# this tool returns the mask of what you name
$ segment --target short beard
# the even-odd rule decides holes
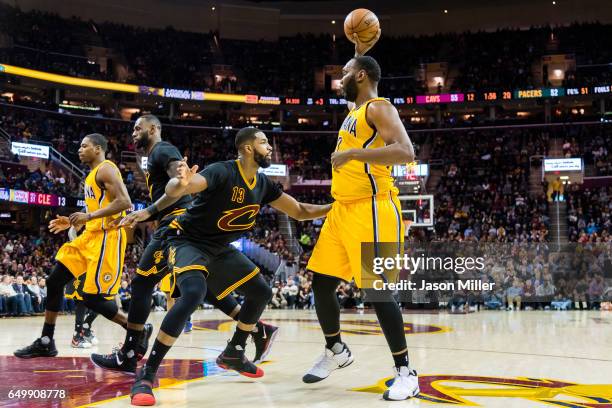
[[[266,168],[270,167],[271,163],[271,159],[268,159],[266,155],[263,155],[255,151],[254,156],[254,161],[262,168]]]
[[[354,77],[354,76],[350,78],[349,78],[346,84],[347,85],[343,87],[343,92],[346,100],[350,102],[355,102],[357,98],[358,94],[358,90],[357,83]]]
[[[148,131],[141,131],[140,137],[137,143],[136,147],[141,149],[145,149],[148,148],[149,142],[150,141]]]

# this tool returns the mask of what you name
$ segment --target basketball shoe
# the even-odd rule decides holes
[[[74,332],[74,334],[71,343],[71,347],[76,348],[90,348],[92,347],[92,343],[86,340],[83,334],[83,331],[79,332]]]
[[[254,364],[258,364],[265,360],[271,351],[272,345],[278,333],[279,328],[275,326],[261,322],[258,322],[256,326],[256,331],[253,331],[251,335],[256,349],[253,361]]]
[[[263,377],[264,373],[262,369],[254,365],[245,355],[244,349],[239,345],[234,346],[228,342],[226,349],[216,358],[216,364],[220,367],[227,370],[229,369],[237,371],[241,375],[251,378]]]
[[[186,322],[184,328],[183,333],[188,333],[192,332],[193,328],[193,325],[191,321],[190,320]]]
[[[418,380],[418,376],[416,371],[406,366],[394,367],[395,378],[391,386],[384,392],[383,396],[384,400],[393,401],[405,400],[417,396],[420,392]]]
[[[44,338],[38,338],[30,345],[21,349],[15,351],[14,355],[19,358],[24,358],[24,359],[40,357],[53,357],[57,356],[58,352],[55,345],[54,340],[49,338],[45,336]]]
[[[92,329],[83,329],[83,336],[85,340],[89,342],[94,346],[98,344],[99,342]]]
[[[319,358],[314,365],[303,377],[303,382],[308,383],[313,383],[318,382],[328,377],[333,370],[348,367],[355,359],[345,343],[337,343],[330,349],[326,347],[325,348],[324,353]]]
[[[152,334],[153,326],[147,323],[144,327],[141,340],[135,350],[125,350],[125,347],[117,348],[113,349],[112,353],[104,355],[100,354],[92,354],[90,358],[93,363],[97,366],[104,369],[132,374],[136,374],[137,361],[140,361],[145,355],[148,348],[149,340]]]
[[[155,405],[156,400],[152,390],[155,376],[149,372],[146,365],[141,369],[131,389],[131,404],[135,406],[150,406]]]

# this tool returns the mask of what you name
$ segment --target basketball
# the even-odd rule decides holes
[[[377,34],[380,29],[380,24],[377,16],[372,11],[362,8],[354,10],[346,16],[344,23],[344,32],[349,41],[354,42],[353,38],[353,34],[357,34],[362,43],[367,44],[376,40]]]

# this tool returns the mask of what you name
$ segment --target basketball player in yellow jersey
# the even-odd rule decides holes
[[[347,100],[354,105],[341,126],[335,151],[332,155],[332,195],[335,201],[328,213],[307,268],[314,272],[313,287],[317,316],[325,337],[326,345],[324,352],[303,379],[307,384],[324,380],[333,370],[345,367],[353,362],[353,356],[340,337],[340,310],[336,295],[336,289],[341,280],[350,282],[353,278],[358,286],[372,293],[372,263],[362,265],[362,243],[370,243],[376,256],[394,256],[403,252],[404,230],[401,214],[401,208],[391,174],[391,166],[414,161],[413,146],[394,106],[377,94],[377,85],[381,77],[381,69],[377,62],[370,56],[357,56],[344,65],[341,85]],[[402,314],[397,303],[389,293],[377,293],[377,299],[371,299],[394,360],[395,383],[382,396],[388,400],[404,400],[417,395],[419,391],[417,373],[409,367]],[[391,282],[398,276],[385,276]],[[377,243],[393,243],[381,245]]]
[[[84,225],[86,230],[75,239],[62,245],[56,256],[57,263],[47,279],[47,300],[44,324],[41,337],[35,340],[31,345],[16,351],[14,355],[21,358],[54,357],[58,354],[53,338],[56,320],[66,284],[76,277],[84,281],[82,295],[86,306],[109,319],[125,327],[127,322],[126,316],[119,312],[117,304],[113,299],[120,284],[127,239],[124,229],[109,229],[109,223],[115,218],[124,216],[126,210],[132,205],[119,170],[113,162],[104,159],[108,144],[106,138],[99,134],[90,134],[83,139],[78,153],[81,161],[91,169],[85,181],[84,190],[87,211],[73,213],[69,217],[59,216],[49,223],[50,232],[57,233],[69,229],[71,225],[78,229]]]

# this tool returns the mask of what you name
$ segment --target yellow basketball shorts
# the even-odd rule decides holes
[[[55,259],[62,264],[77,278],[85,275],[82,292],[88,294],[96,294],[115,295],[120,285],[127,240],[126,232],[122,229],[101,231],[85,231],[74,240],[66,243],[61,247],[56,255]]]
[[[345,203],[335,201],[327,216],[307,267],[314,272],[338,278],[348,282],[354,278],[358,287],[362,288],[362,277],[364,273],[372,274],[372,268],[368,265],[362,265],[362,243],[390,243],[384,245],[388,252],[391,247],[393,253],[386,253],[383,256],[394,256],[398,254],[403,254],[404,232],[404,225],[401,214],[401,205],[396,195],[390,192],[366,199]]]

